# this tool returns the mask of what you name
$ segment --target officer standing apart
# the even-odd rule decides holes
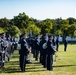
[[[21,35],[22,37],[20,44],[21,42],[21,44],[20,57],[20,67],[22,72],[25,72],[26,63],[27,55],[29,51],[28,45],[26,41],[26,34],[23,34]]]
[[[67,37],[65,35],[63,39],[64,43],[64,51],[66,51],[68,42],[67,39]]]

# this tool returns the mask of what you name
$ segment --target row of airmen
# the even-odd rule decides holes
[[[19,49],[20,59],[20,67],[22,71],[25,71],[25,68],[27,60],[27,59],[30,49],[33,54],[33,57],[34,55],[36,62],[38,60],[39,52],[40,54],[40,63],[43,63],[41,64],[49,70],[53,70],[52,66],[53,62],[53,55],[56,51],[57,50],[58,52],[59,40],[59,36],[56,37],[58,38],[51,36],[53,35],[49,35],[49,37],[47,34],[43,34],[41,38],[40,39],[39,35],[36,35],[35,38],[27,38],[27,35],[26,34],[22,34],[20,37],[19,44],[21,48]],[[9,60],[11,53],[15,52],[14,51],[17,47],[18,40],[17,40],[13,37],[6,37],[6,35],[5,34],[1,34],[0,37],[0,66],[1,64],[1,60],[4,60],[6,59],[4,58],[5,56],[6,55],[8,59]],[[4,62],[2,61],[2,66],[4,66]],[[2,59],[3,56],[4,59]]]
[[[28,38],[27,40],[27,35],[26,34],[22,34],[20,37],[19,44],[21,45],[21,49],[19,50],[20,58],[20,67],[22,72],[26,71],[25,70],[26,65],[27,63],[26,64],[27,60],[28,54],[31,49],[32,54],[33,52],[33,56],[37,62],[39,57],[39,52],[40,54],[40,62],[43,66],[43,67],[48,69],[46,70],[53,70],[52,63],[53,65],[53,55],[58,51],[59,41],[59,36],[56,37],[58,38],[56,38],[51,35],[43,34],[41,38],[40,39],[39,35],[36,35],[35,38]]]
[[[3,67],[5,62],[8,62],[10,58],[10,56],[14,51],[15,50],[17,45],[14,37],[6,37],[6,35],[7,34],[3,33],[1,34],[0,35],[0,67]]]

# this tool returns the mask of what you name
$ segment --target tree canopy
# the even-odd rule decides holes
[[[5,31],[9,32],[11,35],[15,35],[25,32],[28,34],[29,34],[31,30],[34,35],[36,34],[51,33],[57,35],[65,35],[72,36],[76,36],[76,19],[72,17],[70,17],[66,19],[59,18],[55,19],[51,19],[39,20],[32,18],[27,15],[23,12],[24,13],[19,13],[19,15],[15,16],[13,16],[15,17],[11,19],[7,19],[5,16],[5,18],[1,18],[0,21],[0,32]]]

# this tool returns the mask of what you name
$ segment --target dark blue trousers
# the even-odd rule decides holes
[[[67,48],[67,44],[64,44],[64,50],[65,52]]]
[[[36,55],[35,60],[37,61],[38,60],[39,50],[36,50]]]
[[[51,55],[47,55],[47,70],[53,70],[52,63],[53,65],[53,54],[49,54]]]
[[[44,68],[48,67],[47,66],[47,55],[45,54],[43,54],[43,58],[42,63]]]
[[[20,67],[22,72],[26,71],[25,70],[26,64],[27,55],[20,55]]]

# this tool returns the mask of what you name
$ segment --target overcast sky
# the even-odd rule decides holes
[[[61,18],[65,19],[69,17],[73,17],[76,18],[76,0],[0,0],[0,18],[4,18],[5,17],[9,19],[10,19],[14,18],[12,17],[18,15],[20,13],[24,12],[30,17],[32,17],[36,19],[42,20],[48,18],[53,19],[63,17]]]

